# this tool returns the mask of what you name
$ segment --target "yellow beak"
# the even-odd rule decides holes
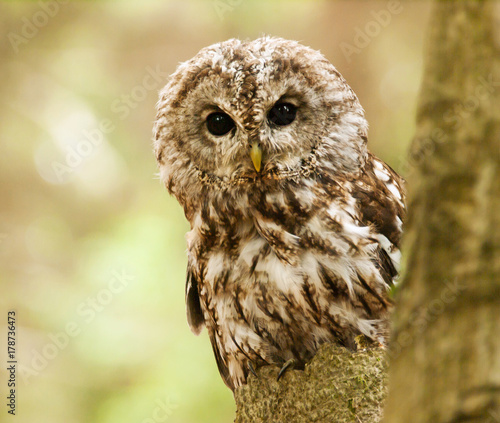
[[[260,143],[254,142],[251,146],[250,156],[252,160],[254,166],[257,172],[260,172],[261,167],[262,155],[262,150],[259,144]]]

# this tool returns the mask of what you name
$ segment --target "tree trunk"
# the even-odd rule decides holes
[[[500,24],[493,19],[499,4],[492,1],[438,1],[435,5],[430,24],[425,67],[417,120],[417,133],[411,149],[408,180],[409,196],[404,248],[407,271],[399,288],[390,355],[389,380],[389,394],[384,412],[386,423],[409,421],[413,423],[500,422],[500,47]]]

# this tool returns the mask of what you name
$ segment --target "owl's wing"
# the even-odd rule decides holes
[[[198,282],[195,277],[192,271],[190,263],[188,263],[187,269],[187,273],[185,290],[187,314],[188,323],[193,333],[197,335],[200,333],[204,325],[204,318],[200,303],[199,295],[198,290]]]
[[[186,284],[186,302],[188,323],[193,333],[199,335],[205,324],[204,316],[201,307],[198,289],[199,284],[192,270],[192,265],[188,261]],[[232,390],[234,390],[234,385],[230,375],[228,367],[221,353],[220,347],[212,329],[208,328],[209,335],[218,368],[222,378],[228,387]]]
[[[364,169],[353,194],[357,201],[363,224],[372,226],[377,233],[377,239],[379,244],[377,265],[387,285],[392,286],[398,274],[401,256],[400,247],[405,210],[405,203],[404,180],[389,166],[372,155]]]

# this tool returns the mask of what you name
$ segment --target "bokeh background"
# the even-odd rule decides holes
[[[266,34],[295,39],[322,51],[350,83],[365,109],[370,125],[369,144],[374,152],[404,174],[406,149],[414,130],[415,111],[422,65],[422,45],[429,12],[429,2],[290,0],[186,0],[91,2],[60,2],[53,0],[33,2],[0,2],[0,304],[1,308],[0,391],[3,399],[7,394],[6,370],[6,310],[17,310],[17,415],[11,421],[65,423],[232,422],[235,413],[232,395],[219,376],[206,332],[195,338],[185,320],[184,289],[186,259],[184,233],[189,229],[180,207],[159,182],[151,144],[157,94],[179,62],[189,59],[203,46],[233,37],[254,38]],[[7,409],[2,399],[0,414],[4,419]]]

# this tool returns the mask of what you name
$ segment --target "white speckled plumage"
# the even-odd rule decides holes
[[[207,327],[221,375],[232,390],[246,382],[249,365],[281,364],[292,358],[302,367],[323,342],[337,342],[348,347],[354,347],[354,337],[361,333],[376,342],[385,343],[388,332],[387,319],[391,306],[387,291],[397,276],[400,255],[399,246],[404,215],[404,191],[401,178],[388,166],[368,152],[366,145],[368,126],[357,97],[337,70],[319,53],[294,41],[266,37],[253,41],[230,40],[204,48],[192,59],[180,65],[161,94],[155,128],[155,150],[162,180],[183,207],[192,229],[188,234],[188,272],[186,291],[189,324],[195,333]],[[212,113],[222,113],[233,121],[234,127],[224,135],[214,135],[208,130],[207,119]],[[288,104],[297,111],[290,123],[275,125],[270,119],[270,112],[278,104]],[[250,149],[255,143],[262,152],[262,169],[257,169],[250,158]]]

